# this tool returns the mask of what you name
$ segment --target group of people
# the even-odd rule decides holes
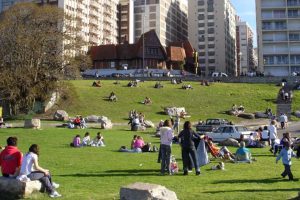
[[[155,148],[157,147],[153,146],[154,147],[152,151],[151,147],[151,143],[145,143],[142,137],[137,135],[134,135],[132,141],[131,139],[130,149],[126,148],[126,146],[120,146],[122,147],[118,150],[121,152],[129,152],[133,153],[150,152],[156,152]]]
[[[80,135],[76,135],[73,139],[73,140],[70,144],[71,147],[83,147],[87,146],[98,147],[103,147],[105,146],[104,142],[104,138],[100,132],[97,133],[96,137],[92,140],[91,140],[89,131],[88,133],[87,131],[81,141],[81,139]]]
[[[41,167],[38,162],[39,154],[39,145],[33,144],[29,147],[29,151],[23,156],[22,152],[17,148],[18,141],[17,137],[8,137],[7,140],[7,145],[4,150],[1,151],[0,156],[0,164],[1,170],[3,177],[11,178],[15,178],[19,180],[24,182],[36,180],[40,181],[48,194],[51,198],[62,197],[56,190],[59,186],[59,184],[53,182],[52,179],[51,174],[49,170]]]
[[[284,100],[286,102],[290,101],[293,97],[293,95],[292,90],[289,91],[285,91],[284,88],[281,88],[280,93],[282,100]]]
[[[142,113],[141,112],[139,113],[135,110],[131,110],[129,113],[129,120],[128,124],[132,125],[131,126],[131,130],[134,131],[141,130],[145,130],[146,128],[145,119],[145,115]]]
[[[75,119],[71,120],[68,124],[68,128],[72,128],[71,129],[75,128],[79,128],[83,129],[88,127],[87,126],[85,119],[80,115],[78,116],[76,116]]]

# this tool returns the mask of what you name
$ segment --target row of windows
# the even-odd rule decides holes
[[[266,65],[283,64],[300,64],[300,55],[291,55],[289,60],[289,58],[288,55],[276,55],[272,56],[264,56],[264,64]]]

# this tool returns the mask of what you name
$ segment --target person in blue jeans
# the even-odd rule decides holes
[[[200,169],[198,165],[198,160],[195,147],[194,140],[198,139],[201,137],[199,135],[195,133],[192,129],[192,125],[190,121],[186,121],[184,124],[183,129],[178,136],[181,142],[182,152],[183,165],[184,175],[188,175],[188,167],[190,159],[189,156],[191,156],[192,160],[193,161],[196,173],[196,175],[200,175]]]
[[[170,174],[169,165],[170,167],[171,149],[172,141],[174,136],[172,126],[172,124],[170,120],[165,120],[163,125],[160,129],[160,143],[161,163],[161,175],[164,175],[166,170],[167,170],[168,174]]]
[[[280,152],[276,159],[276,164],[282,157],[282,162],[284,166],[285,170],[284,171],[281,175],[284,179],[287,175],[289,178],[289,180],[293,180],[293,175],[291,171],[291,167],[292,163],[291,159],[292,157],[296,157],[296,155],[291,148],[289,142],[284,142],[284,147]]]

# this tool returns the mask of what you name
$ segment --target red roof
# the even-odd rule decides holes
[[[168,57],[170,61],[184,61],[186,57],[185,50],[181,47],[169,46],[171,47],[167,47],[167,51]]]

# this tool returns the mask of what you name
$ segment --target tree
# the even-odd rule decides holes
[[[60,79],[62,79],[65,65],[69,63],[74,53],[81,48],[83,44],[75,29],[66,29],[66,23],[72,19],[65,16],[62,10],[54,6],[40,6],[30,3],[21,3],[12,7],[3,13],[0,18],[0,93],[0,97],[5,99],[9,102],[12,116],[20,112],[27,113],[33,109],[36,100],[45,101],[51,92],[56,89]]]

